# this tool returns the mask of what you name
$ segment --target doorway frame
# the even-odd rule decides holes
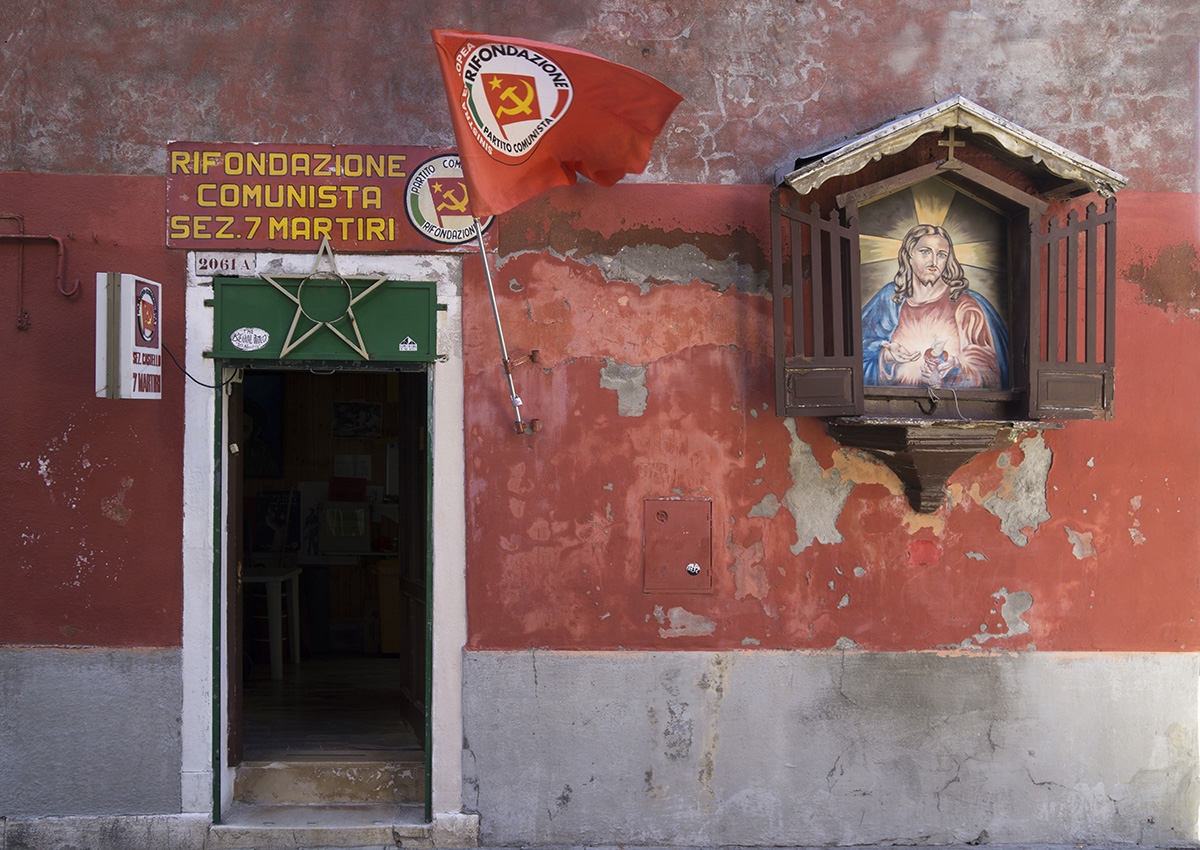
[[[223,591],[228,581],[224,560],[229,504],[224,421],[228,413],[228,395],[212,387],[235,378],[235,371],[204,355],[213,348],[213,276],[196,272],[199,267],[252,278],[267,274],[302,277],[312,272],[313,258],[309,254],[188,252],[185,296],[186,346],[183,366],[197,381],[185,381],[184,447],[183,704],[181,708],[182,765],[181,784],[183,812],[209,814],[216,823],[232,803],[235,768],[227,759],[228,698],[227,647],[223,639],[230,614]],[[404,255],[337,254],[337,270],[344,275],[384,274],[393,279],[437,282],[437,360],[429,365],[430,504],[431,620],[427,748],[429,812],[434,829],[461,834],[477,828],[477,816],[462,813],[462,651],[466,640],[464,375],[462,341],[462,256],[454,254]]]

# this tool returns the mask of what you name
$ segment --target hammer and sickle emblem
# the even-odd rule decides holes
[[[528,80],[520,80],[525,88],[525,96],[517,95],[517,85],[512,85],[505,89],[497,99],[501,101],[507,101],[513,104],[512,106],[499,106],[496,110],[496,117],[520,115],[532,115],[532,105],[535,95],[535,90]]]
[[[465,213],[467,209],[468,199],[465,190],[461,201],[457,196],[453,188],[442,192],[443,201],[436,206],[437,211],[448,210],[460,213]]]

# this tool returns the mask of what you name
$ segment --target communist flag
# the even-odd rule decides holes
[[[683,97],[660,82],[636,70],[569,48],[521,39],[436,29],[433,33],[473,215],[480,219],[502,213],[554,186],[574,184],[579,173],[601,186],[610,186],[629,173],[639,173],[645,169],[653,142]]]

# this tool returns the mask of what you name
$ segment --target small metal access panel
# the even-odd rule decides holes
[[[712,545],[711,500],[647,499],[644,504],[644,592],[673,592],[712,593]]]

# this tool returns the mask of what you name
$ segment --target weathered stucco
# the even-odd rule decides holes
[[[988,494],[978,494],[977,490],[972,490],[972,497],[990,512],[1001,520],[1001,529],[1018,547],[1028,544],[1026,529],[1036,530],[1040,524],[1051,518],[1046,509],[1046,484],[1051,466],[1052,454],[1041,435],[1022,441],[1020,446],[1024,459],[1016,465],[1008,454],[1001,454],[995,463],[1002,471],[1002,480],[999,488]]]
[[[840,543],[844,539],[837,529],[836,521],[853,485],[852,481],[843,481],[836,470],[829,476],[817,462],[811,448],[800,440],[793,420],[783,420],[791,439],[791,448],[788,468],[791,484],[783,498],[782,503],[789,511],[796,526],[796,541],[790,548],[791,554],[798,555],[813,543]]]
[[[497,232],[505,276],[521,283],[499,296],[510,346],[540,351],[537,365],[519,368],[516,379],[528,413],[544,423],[535,436],[493,439],[508,428],[494,363],[485,356],[469,362],[468,456],[476,474],[468,483],[473,578],[471,647],[649,648],[684,642],[693,647],[833,647],[845,642],[874,651],[974,646],[1053,650],[1194,648],[1199,640],[1189,604],[1175,594],[1161,601],[1168,613],[1132,626],[1122,605],[1145,594],[1145,571],[1104,565],[1141,563],[1152,545],[1166,548],[1152,570],[1165,587],[1191,588],[1185,553],[1195,546],[1194,507],[1184,496],[1198,470],[1177,460],[1195,451],[1193,429],[1168,424],[1196,401],[1174,391],[1179,408],[1148,418],[1137,412],[1161,407],[1162,380],[1146,376],[1153,363],[1176,362],[1185,373],[1197,356],[1187,315],[1148,304],[1131,280],[1121,283],[1116,421],[1017,432],[951,476],[947,503],[931,516],[913,513],[894,474],[870,456],[836,445],[819,420],[779,419],[774,411],[769,297],[761,289],[726,287],[705,278],[664,285],[607,277],[600,267],[555,250],[533,251],[541,239],[566,244],[577,229],[592,256],[622,243],[624,229],[652,241],[652,225],[699,228],[720,210],[743,209],[744,188],[697,187],[682,209],[674,186],[659,205],[647,186],[607,189],[603,206],[575,202],[565,190],[511,213]],[[712,500],[713,592],[704,596],[642,592],[642,500],[674,496]],[[1136,223],[1123,229],[1117,260],[1156,249],[1196,222],[1190,196],[1122,194],[1122,212]],[[466,326],[479,339],[492,332],[490,307],[467,275]],[[490,494],[519,469],[522,514]],[[704,634],[662,622],[675,607],[706,620]],[[731,229],[761,234],[765,209],[760,207]],[[738,254],[761,262],[766,250],[742,246]],[[489,528],[502,528],[500,549],[491,546]],[[728,244],[695,242],[724,256]],[[1017,620],[1002,614],[1029,598]]]
[[[1200,519],[1196,374],[1200,371],[1197,8],[1170,0],[951,0],[941,3],[751,0],[747,3],[511,0],[488,3],[278,3],[37,0],[0,6],[0,206],[4,226],[63,238],[70,298],[55,291],[53,249],[0,247],[0,286],[12,310],[0,333],[8,415],[0,465],[0,745],[0,832],[13,846],[42,815],[181,810],[179,746],[182,526],[190,521],[201,576],[214,561],[205,517],[182,517],[184,376],[170,370],[161,401],[111,402],[93,397],[95,272],[129,270],[162,282],[165,344],[198,360],[208,334],[184,344],[185,254],[165,248],[164,164],[168,140],[449,146],[453,139],[428,30],[433,26],[525,35],[593,52],[656,76],[685,95],[643,174],[609,190],[583,183],[550,191],[497,218],[487,238],[509,351],[540,354],[513,375],[537,433],[515,434],[481,261],[467,251],[462,292],[465,471],[433,457],[440,475],[461,477],[467,521],[433,535],[455,565],[436,580],[469,610],[463,633],[434,630],[442,652],[465,643],[465,679],[434,682],[464,700],[466,808],[479,811],[486,842],[518,844],[1195,843]],[[832,440],[820,421],[776,416],[768,200],[775,169],[956,92],[1132,179],[1119,198],[1116,418],[1018,434],[954,472],[938,512],[916,515],[887,467]],[[644,501],[672,498],[711,501],[712,590],[698,593],[643,590]],[[189,712],[206,716],[212,644],[207,610],[190,624]],[[185,805],[206,809],[211,742],[194,722]],[[92,821],[118,847],[137,819]],[[213,502],[211,482],[192,476],[190,504]],[[16,286],[21,256],[28,329],[18,329]]]
[[[824,0],[784,3],[756,0],[734,6],[697,0],[652,7],[639,0],[611,0],[583,5],[542,0],[415,6],[397,1],[345,8],[294,0],[276,4],[268,16],[252,5],[230,2],[211,7],[159,3],[149,15],[138,0],[40,0],[0,10],[5,49],[0,61],[0,99],[15,105],[11,121],[0,122],[0,168],[10,170],[162,174],[167,139],[439,145],[452,140],[428,30],[435,27],[519,35],[584,49],[654,75],[686,96],[642,179],[658,182],[755,184],[800,153],[813,152],[958,92],[1044,136],[1132,177],[1135,189],[1194,190],[1197,154],[1195,111],[1197,10],[1171,0],[951,1],[931,7]]]
[[[1193,314],[1200,308],[1200,261],[1195,244],[1185,243],[1166,247],[1154,257],[1145,261],[1135,261],[1126,272],[1126,277],[1142,289],[1145,300],[1149,304]]]
[[[1175,654],[1101,656],[1046,653],[678,652],[561,653],[532,650],[508,653],[468,652],[465,657],[465,730],[463,756],[469,807],[481,811],[482,844],[765,846],[1125,843],[1158,846],[1193,842],[1200,786],[1197,768],[1196,656]]]
[[[645,385],[646,371],[644,366],[637,366],[606,361],[600,372],[600,387],[616,391],[618,398],[618,416],[639,416],[644,413],[648,394]]]

